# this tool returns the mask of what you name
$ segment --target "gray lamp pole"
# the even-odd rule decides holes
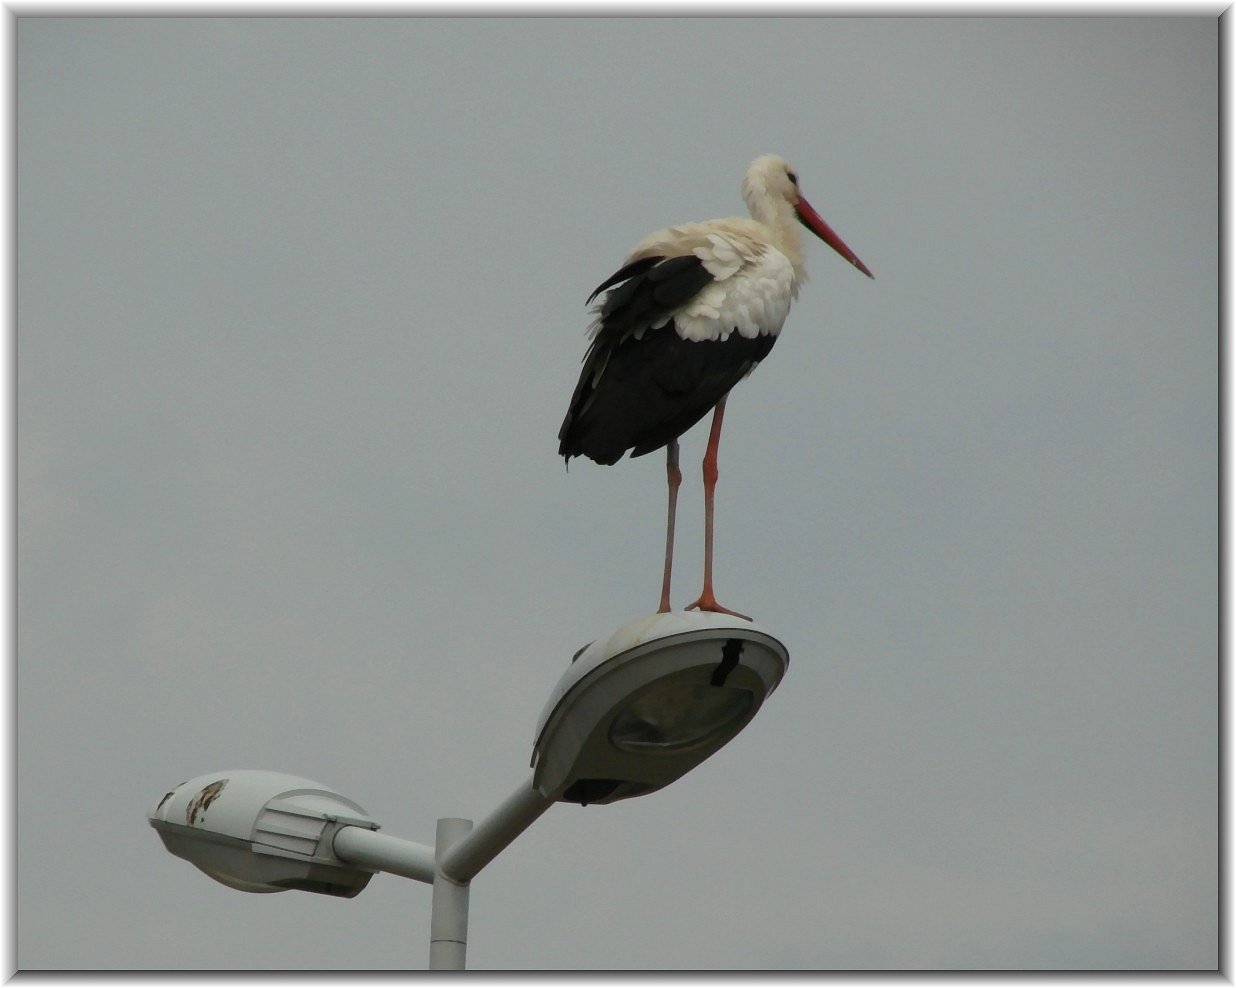
[[[470,882],[457,883],[444,873],[443,864],[449,851],[472,830],[471,820],[456,818],[444,818],[437,820],[435,850],[437,872],[433,881],[429,966],[430,970],[464,970],[466,965],[466,955]]]
[[[332,848],[341,861],[376,871],[386,871],[433,885],[429,969],[465,969],[470,880],[553,804],[528,782],[519,788],[474,830],[471,820],[455,818],[438,819],[434,848],[382,834],[364,827],[346,826],[336,832]]]

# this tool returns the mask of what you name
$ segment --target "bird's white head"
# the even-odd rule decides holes
[[[743,183],[743,196],[753,218],[771,228],[788,234],[795,220],[810,230],[868,277],[874,277],[868,268],[844,243],[807,201],[799,189],[797,174],[786,160],[774,155],[764,155],[755,159],[748,168]]]
[[[779,201],[792,204],[798,197],[797,186],[797,177],[789,163],[784,159],[775,155],[762,155],[754,160],[749,166],[743,181],[743,197],[754,210],[756,203],[771,205]]]

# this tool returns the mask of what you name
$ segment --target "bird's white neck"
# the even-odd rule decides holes
[[[792,204],[784,198],[770,195],[762,189],[747,189],[745,198],[752,217],[768,229],[770,242],[789,259],[794,269],[796,280],[803,280],[804,272],[799,223]]]

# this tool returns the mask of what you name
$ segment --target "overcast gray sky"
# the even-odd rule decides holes
[[[732,745],[661,793],[608,807],[555,806],[473,882],[469,966],[490,969],[1212,968],[1217,964],[1217,20],[1197,19],[22,19],[18,25],[18,964],[24,968],[420,968],[428,961],[429,890],[382,875],[356,900],[237,894],[165,853],[143,815],[168,787],[207,771],[252,766],[308,775],[354,798],[393,835],[430,842],[437,816],[483,817],[524,778],[540,708],[577,647],[656,607],[663,528],[663,459],[655,455],[605,468],[556,458],[556,434],[585,350],[586,297],[643,234],[674,222],[740,214],[743,169],[764,151],[788,157],[812,202],[877,276],[872,283],[813,240],[806,285],[775,351],[729,402],[718,499],[717,593],[786,642],[792,663],[782,687]],[[700,428],[686,436],[675,604],[697,595],[701,552]]]

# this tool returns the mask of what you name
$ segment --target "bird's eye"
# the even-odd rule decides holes
[[[798,182],[797,176],[793,171],[787,172],[787,176],[793,185],[797,186]]]

